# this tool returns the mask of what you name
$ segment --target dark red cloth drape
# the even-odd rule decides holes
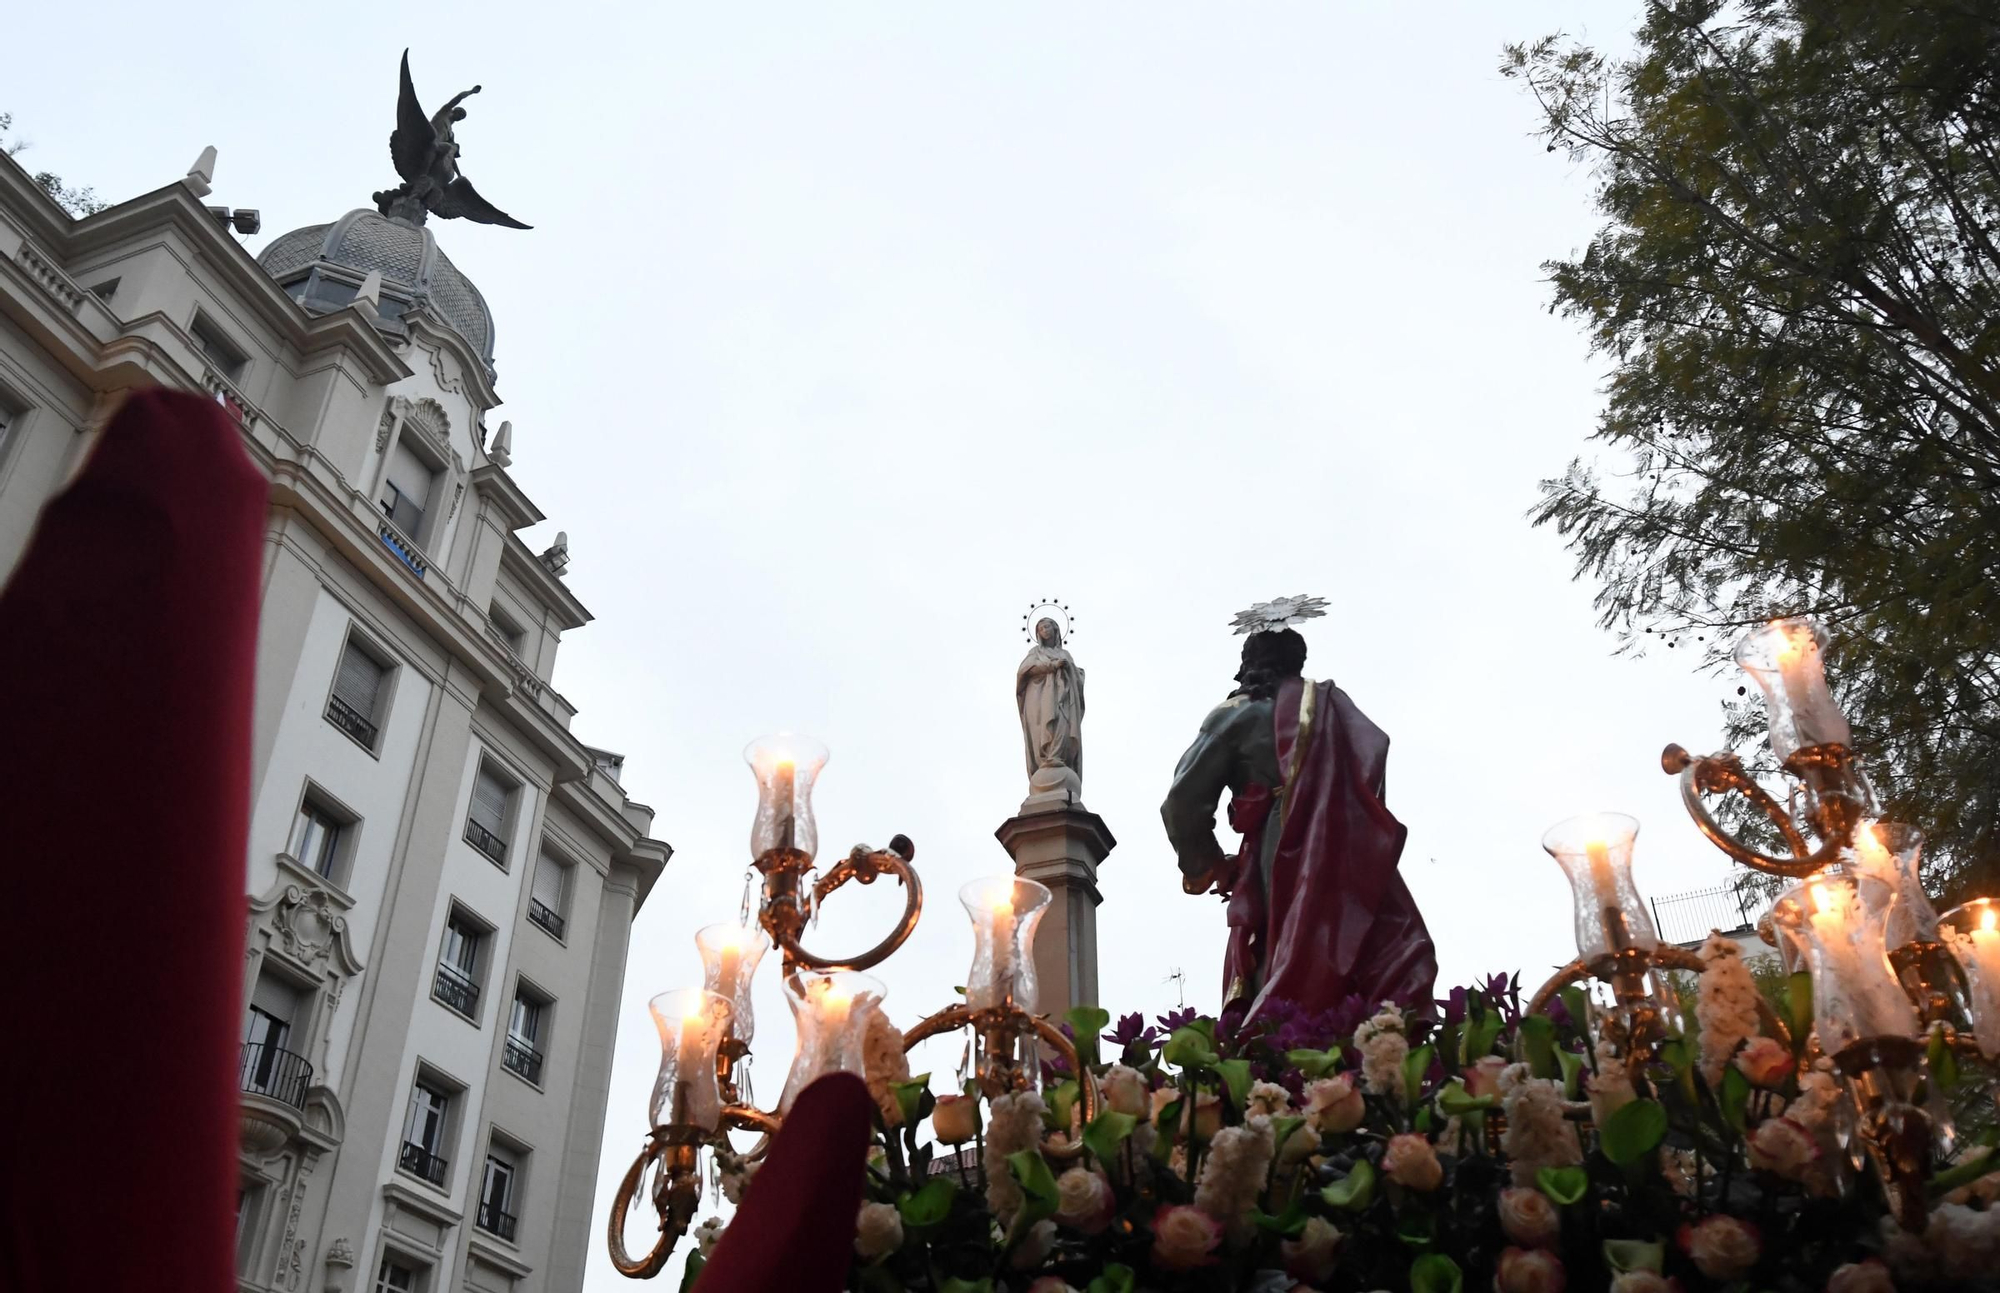
[[[862,1196],[874,1103],[861,1079],[846,1072],[820,1078],[800,1093],[735,1215],[699,1278],[700,1293],[836,1293],[846,1287]]]
[[[190,395],[148,390],[129,397],[75,481],[46,507],[30,548],[0,597],[0,977],[9,987],[4,1064],[0,1062],[0,1287],[9,1290],[195,1291],[234,1288],[238,1042],[245,911],[244,877],[260,554],[268,488],[219,405]]]
[[[1270,960],[1246,1018],[1253,1018],[1266,1001],[1285,1000],[1311,1011],[1329,1010],[1355,994],[1372,1003],[1388,1000],[1429,1007],[1437,973],[1434,948],[1421,915],[1397,868],[1408,830],[1389,812],[1384,801],[1388,737],[1331,681],[1316,682],[1314,713],[1287,816],[1272,861],[1269,892],[1262,894],[1262,945]],[[1290,769],[1298,742],[1302,678],[1282,682],[1273,705],[1279,768]],[[1226,956],[1225,983],[1250,980],[1254,951],[1249,942],[1250,927],[1235,926]]]

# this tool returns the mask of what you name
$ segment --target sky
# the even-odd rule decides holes
[[[406,43],[426,107],[481,82],[459,130],[465,173],[533,231],[433,225],[491,305],[516,478],[551,518],[524,538],[537,550],[567,530],[570,584],[598,620],[565,640],[556,675],[584,741],[627,754],[625,782],[676,855],[634,924],[600,1176],[599,1210],[642,1138],[656,1048],[645,1000],[700,979],[692,932],[737,912],[755,795],[741,747],[780,727],[815,734],[833,749],[816,798],[824,852],[911,835],[929,900],[919,932],[877,974],[899,1026],[950,1003],[972,946],[956,890],[1010,865],[993,834],[1027,792],[1011,684],[1029,604],[1056,596],[1077,611],[1073,652],[1087,672],[1085,800],[1119,840],[1100,874],[1103,1004],[1117,1012],[1217,1005],[1224,926],[1217,901],[1183,896],[1157,813],[1174,764],[1235,672],[1234,611],[1280,594],[1327,596],[1335,611],[1306,627],[1309,675],[1335,678],[1392,737],[1387,801],[1410,829],[1402,867],[1437,940],[1445,985],[1517,968],[1531,984],[1573,952],[1568,888],[1538,839],[1559,818],[1610,808],[1641,818],[1636,877],[1654,898],[1714,883],[1728,868],[1688,822],[1656,759],[1667,741],[1713,749],[1736,680],[1691,673],[1684,657],[1617,658],[1557,536],[1526,521],[1540,481],[1586,453],[1605,375],[1574,322],[1549,315],[1543,261],[1579,250],[1592,233],[1591,177],[1533,139],[1533,104],[1496,71],[1503,44],[1561,30],[1622,49],[1638,4],[1516,0],[1512,3],[840,5],[344,4],[334,16],[263,5],[106,6],[84,59],[29,59],[10,69],[2,103],[33,146],[20,160],[119,200],[176,179],[207,143],[221,150],[212,201],[262,210],[264,235],[333,219],[389,184],[397,57]],[[874,943],[899,898],[880,884],[832,899],[808,946],[836,953]],[[758,988],[757,1090],[775,1099],[791,1041],[772,957]],[[9,24],[21,48],[75,48],[74,17],[58,6],[27,6]],[[959,1054],[933,1042],[917,1065],[949,1073]],[[623,1286],[593,1249],[590,1293]]]

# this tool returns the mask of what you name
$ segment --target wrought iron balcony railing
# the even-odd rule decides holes
[[[368,748],[373,749],[378,729],[374,723],[336,694],[330,696],[325,716],[328,721]]]
[[[416,547],[410,542],[387,520],[379,523],[378,532],[385,546],[421,580],[426,575],[428,566]]]
[[[477,1223],[480,1228],[510,1242],[514,1239],[517,1221],[516,1215],[506,1212],[496,1201],[481,1201],[477,1213]]]
[[[435,996],[449,1007],[469,1017],[476,1017],[480,988],[476,982],[457,967],[441,962],[437,969],[434,991]]]
[[[405,1142],[400,1149],[399,1165],[402,1169],[436,1186],[443,1187],[448,1166],[446,1159],[423,1146],[412,1142]]]
[[[466,842],[496,863],[504,867],[509,843],[474,820],[467,819],[464,835]]]
[[[532,921],[559,939],[563,938],[566,925],[565,918],[549,906],[536,899],[531,898],[529,916]]]
[[[267,1043],[244,1043],[240,1049],[239,1084],[241,1092],[268,1096],[300,1109],[313,1078],[313,1066],[300,1055]]]
[[[1652,901],[1655,923],[1662,941],[1679,945],[1704,941],[1712,931],[1737,932],[1754,929],[1788,881],[1775,877],[1746,875],[1720,885],[1659,898]]]
[[[539,1085],[543,1059],[542,1053],[526,1040],[511,1034],[505,1040],[503,1051],[503,1066],[532,1083]]]

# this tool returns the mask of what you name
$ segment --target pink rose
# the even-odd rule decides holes
[[[976,1131],[978,1110],[976,1097],[948,1094],[937,1097],[932,1114],[932,1125],[935,1138],[942,1144],[957,1145],[973,1139]]]
[[[1566,1283],[1565,1270],[1559,1258],[1553,1253],[1543,1249],[1525,1249],[1510,1247],[1503,1250],[1498,1261],[1494,1281],[1494,1293],[1562,1293]]]
[[[1848,1263],[1837,1268],[1830,1277],[1826,1287],[1827,1293],[1897,1293],[1888,1267],[1878,1260],[1870,1259],[1859,1263]]]
[[[1821,1155],[1815,1137],[1798,1122],[1788,1117],[1773,1117],[1761,1122],[1749,1136],[1747,1146],[1749,1159],[1753,1167],[1772,1172],[1788,1180],[1802,1180]]]
[[[1144,1077],[1137,1071],[1122,1064],[1113,1064],[1100,1081],[1105,1104],[1113,1111],[1135,1117],[1143,1116],[1148,1110],[1149,1095]]]
[[[1554,1246],[1561,1236],[1561,1217],[1554,1204],[1540,1189],[1513,1187],[1501,1191],[1498,1208],[1502,1228],[1509,1239],[1522,1248],[1545,1248]]]
[[[1421,1134],[1399,1134],[1390,1139],[1381,1162],[1382,1169],[1389,1179],[1407,1188],[1420,1192],[1434,1191],[1442,1183],[1443,1169],[1429,1140]]]
[[[1155,1214],[1152,1225],[1154,1238],[1152,1254],[1158,1265],[1170,1270],[1185,1270],[1212,1264],[1223,1234],[1221,1225],[1193,1206],[1172,1205],[1161,1207]]]
[[[1695,1226],[1682,1228],[1681,1237],[1683,1247],[1700,1272],[1711,1279],[1725,1281],[1742,1278],[1755,1266],[1761,1255],[1761,1239],[1755,1227],[1733,1217],[1719,1214],[1708,1217]]]
[[[1750,1039],[1734,1057],[1734,1063],[1755,1086],[1766,1089],[1774,1089],[1782,1085],[1793,1069],[1794,1061],[1791,1051],[1781,1043],[1769,1037],[1758,1036]]]
[[[1468,1095],[1475,1097],[1500,1095],[1499,1078],[1501,1073],[1508,1065],[1509,1061],[1502,1056],[1488,1055],[1462,1071],[1463,1084]]]
[[[1305,1089],[1305,1106],[1303,1111],[1309,1125],[1319,1132],[1345,1133],[1353,1130],[1361,1124],[1365,1115],[1365,1101],[1349,1075],[1342,1074],[1310,1082]]]
[[[1281,1242],[1281,1254],[1286,1273],[1297,1280],[1306,1281],[1324,1280],[1333,1272],[1341,1234],[1332,1224],[1317,1216],[1309,1218],[1297,1237]]]
[[[1060,1224],[1085,1234],[1098,1234],[1108,1225],[1115,1211],[1115,1200],[1110,1185],[1101,1173],[1079,1166],[1064,1172],[1057,1182],[1059,1202],[1055,1218]]]
[[[1193,1120],[1193,1131],[1196,1138],[1204,1142],[1211,1140],[1222,1127],[1223,1104],[1220,1096],[1212,1093],[1201,1093],[1196,1096]]]

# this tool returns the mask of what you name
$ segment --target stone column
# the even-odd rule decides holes
[[[995,835],[1014,860],[1016,875],[1048,886],[1054,897],[1037,931],[1034,953],[1039,993],[1038,1011],[1058,1021],[1072,1006],[1098,1004],[1097,944],[1095,912],[1102,899],[1096,884],[1098,867],[1116,844],[1104,821],[1068,796],[1031,795],[1022,812],[1001,825]]]

